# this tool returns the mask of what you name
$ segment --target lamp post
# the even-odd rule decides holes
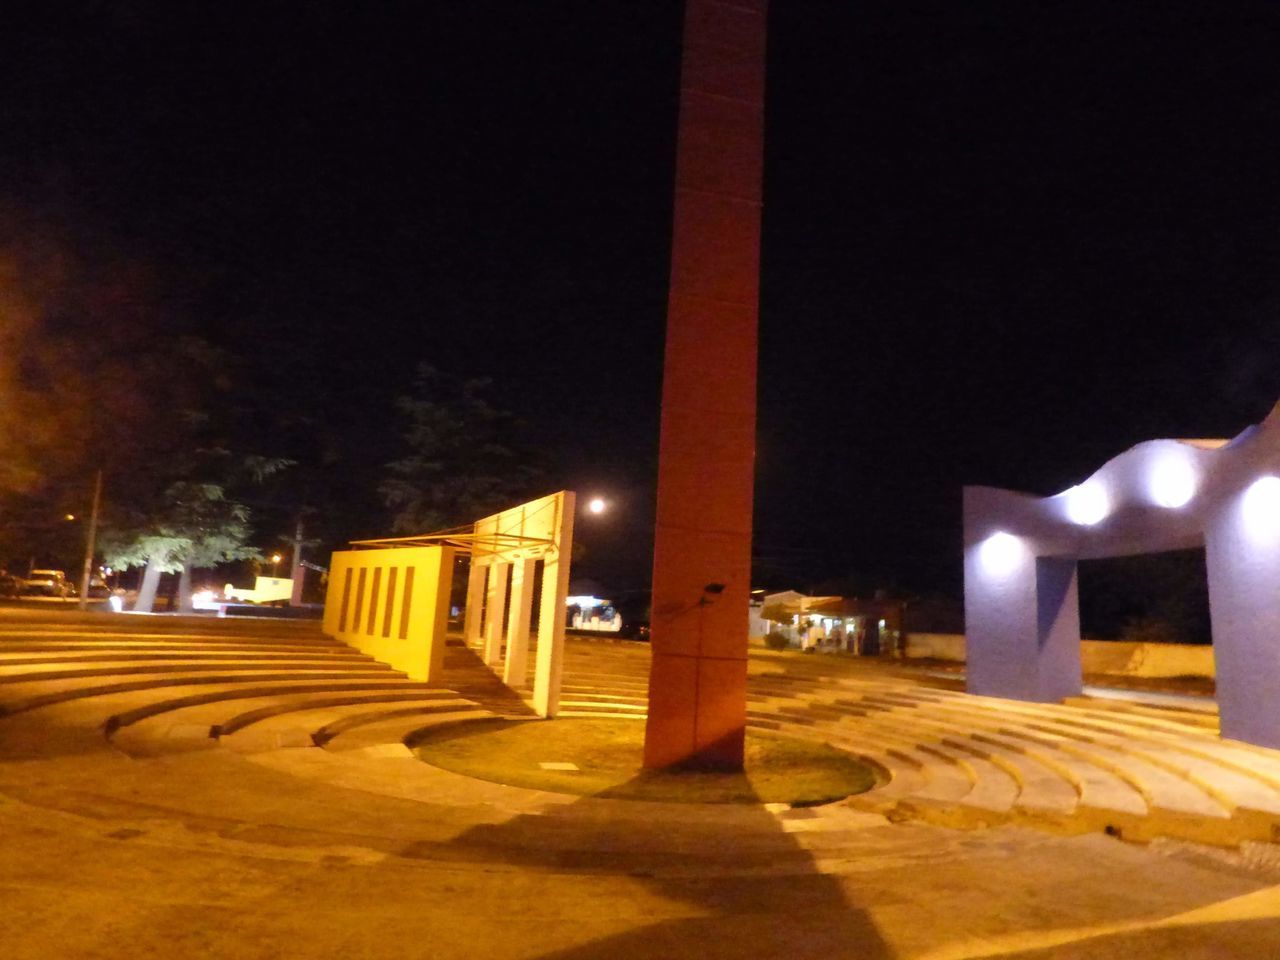
[[[273,565],[273,571],[272,575],[275,579],[278,575],[278,566],[282,559],[281,553],[274,553],[270,558]]]
[[[86,538],[86,548],[84,557],[80,587],[79,610],[86,610],[94,555],[96,548],[96,536],[98,526],[103,477],[102,471],[100,468],[96,473],[90,520]],[[73,519],[72,515],[68,514],[68,519]]]

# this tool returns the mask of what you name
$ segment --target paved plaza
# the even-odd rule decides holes
[[[967,697],[950,678],[889,664],[767,651],[752,652],[749,709],[753,725],[835,743],[877,764],[885,781],[871,793],[815,809],[659,804],[540,793],[465,778],[418,762],[403,743],[416,729],[470,718],[528,715],[464,646],[449,647],[443,686],[418,684],[321,635],[315,625],[282,621],[119,617],[0,610],[0,935],[7,957],[755,957],[960,958],[1280,957],[1280,857],[1270,842],[1280,821],[1280,753],[1218,740],[1215,714],[1204,706],[1090,699],[1055,707]],[[565,713],[643,716],[649,650],[642,645],[569,639],[565,675]]]

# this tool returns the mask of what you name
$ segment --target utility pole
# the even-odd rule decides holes
[[[83,565],[80,589],[79,610],[87,610],[88,595],[95,551],[103,478],[102,470],[100,468],[96,473],[91,513],[86,540],[86,548]]]
[[[291,565],[292,591],[289,605],[295,607],[302,605],[305,568],[302,564],[301,554],[304,540],[304,524],[301,514],[296,522],[295,535],[291,542],[293,546]]]

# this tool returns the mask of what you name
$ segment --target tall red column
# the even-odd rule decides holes
[[[686,0],[676,172],[673,243],[662,405],[652,612],[652,659],[644,763],[651,768],[680,764],[723,769],[742,769],[746,703],[746,668],[755,439],[759,248],[760,242],[766,0]]]

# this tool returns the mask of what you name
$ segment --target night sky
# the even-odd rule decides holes
[[[775,0],[770,20],[756,533],[759,582],[804,589],[834,576],[911,593],[959,592],[960,487],[977,482],[1055,493],[1143,438],[1234,435],[1280,399],[1278,89],[1280,10],[1274,3],[953,2]],[[165,290],[174,323],[245,355],[344,432],[370,479],[355,468],[348,536],[369,535],[377,467],[395,455],[396,423],[388,401],[419,360],[494,380],[497,394],[550,464],[548,483],[614,499],[608,520],[579,528],[588,553],[579,567],[617,592],[647,583],[670,229],[681,5],[670,1],[311,3],[55,3],[8,23],[0,65],[0,200],[51,217],[145,265]]]

